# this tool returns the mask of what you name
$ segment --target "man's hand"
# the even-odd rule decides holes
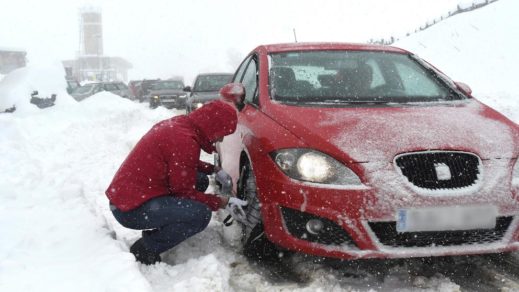
[[[235,220],[241,221],[245,220],[246,216],[245,212],[242,208],[248,204],[248,202],[235,197],[230,197],[227,204],[226,209]]]
[[[222,169],[221,169],[216,173],[215,178],[215,180],[221,184],[221,193],[223,194],[230,195],[232,191],[233,187],[232,179],[229,174],[228,174]]]

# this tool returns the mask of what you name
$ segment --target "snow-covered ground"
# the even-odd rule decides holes
[[[336,270],[315,263],[295,262],[292,267],[305,275],[305,281],[285,281],[267,273],[269,267],[252,265],[225,240],[219,214],[215,214],[208,229],[183,243],[165,255],[165,262],[152,266],[136,264],[127,247],[139,236],[138,232],[126,229],[116,223],[109,211],[104,191],[118,167],[138,139],[156,122],[182,112],[163,109],[150,110],[145,104],[138,104],[108,93],[100,93],[80,103],[75,102],[64,90],[63,72],[56,69],[29,68],[14,71],[0,82],[0,110],[16,102],[17,110],[14,114],[0,114],[0,291],[389,291],[459,291],[461,279],[438,273],[430,275],[415,275],[405,266],[392,266],[385,271],[382,280],[376,274],[354,275],[358,267]],[[475,96],[519,123],[519,90],[515,85],[514,68],[519,67],[519,23],[515,17],[519,2],[512,0],[501,0],[496,3],[470,13],[460,14],[396,44],[420,55],[454,78],[472,85]],[[31,90],[39,90],[43,95],[53,92],[59,93],[56,106],[41,110],[28,103]],[[203,160],[212,161],[212,156],[204,155]]]

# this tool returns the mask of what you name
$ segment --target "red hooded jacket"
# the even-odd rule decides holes
[[[218,100],[208,104],[186,116],[177,116],[160,122],[153,126],[151,130],[145,134],[130,153],[118,170],[106,192],[110,202],[122,211],[127,211],[137,208],[145,202],[158,196],[169,195],[193,199],[205,203],[213,210],[218,210],[221,200],[215,195],[198,192],[195,188],[197,170],[209,174],[214,173],[214,166],[199,160],[201,149],[210,154],[215,151],[213,144],[219,139],[234,132],[237,124],[237,115],[235,110],[232,106]]]

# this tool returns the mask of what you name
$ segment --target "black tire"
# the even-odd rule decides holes
[[[279,248],[269,241],[264,232],[262,219],[260,211],[260,203],[257,196],[256,178],[250,165],[248,162],[241,166],[239,179],[237,184],[238,188],[237,193],[238,198],[248,201],[248,205],[244,209],[246,214],[246,218],[245,222],[238,222],[242,225],[243,235],[242,239],[243,245],[243,254],[248,257],[259,260],[271,260],[278,259],[280,252]]]

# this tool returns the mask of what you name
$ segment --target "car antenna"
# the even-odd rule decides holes
[[[293,32],[295,43],[299,42],[297,41],[296,30],[297,29],[293,28]]]

